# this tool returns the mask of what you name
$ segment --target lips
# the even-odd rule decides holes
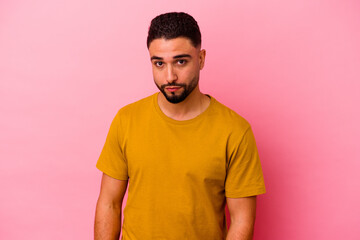
[[[170,87],[166,87],[165,89],[170,92],[174,92],[180,89],[182,87],[177,86],[174,86]]]

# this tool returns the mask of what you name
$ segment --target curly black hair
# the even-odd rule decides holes
[[[148,33],[147,42],[147,48],[149,48],[151,42],[154,40],[159,38],[172,39],[179,37],[185,37],[191,40],[191,42],[194,47],[198,47],[201,43],[201,35],[199,27],[196,21],[193,17],[186,13],[182,12],[170,12],[168,13],[162,14],[155,17],[151,22]]]

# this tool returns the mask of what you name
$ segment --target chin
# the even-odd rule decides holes
[[[167,101],[173,104],[176,104],[181,102],[185,100],[187,96],[187,95],[182,94],[178,95],[172,95],[164,94],[165,97]]]

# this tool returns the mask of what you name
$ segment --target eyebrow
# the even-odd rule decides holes
[[[153,56],[152,55],[151,60],[163,60],[163,58],[157,56]]]
[[[191,55],[187,54],[179,54],[181,55],[177,55],[173,57],[173,59],[184,58],[191,58]],[[156,56],[152,56],[151,59],[152,60],[163,60],[163,58],[161,57]]]
[[[173,57],[174,59],[181,58],[191,58],[191,55],[187,54],[180,54],[182,55],[177,55]]]

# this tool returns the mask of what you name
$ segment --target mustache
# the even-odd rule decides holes
[[[179,87],[184,87],[185,89],[186,85],[186,84],[171,83],[167,84],[165,84],[161,85],[161,88],[170,87],[178,86]]]

